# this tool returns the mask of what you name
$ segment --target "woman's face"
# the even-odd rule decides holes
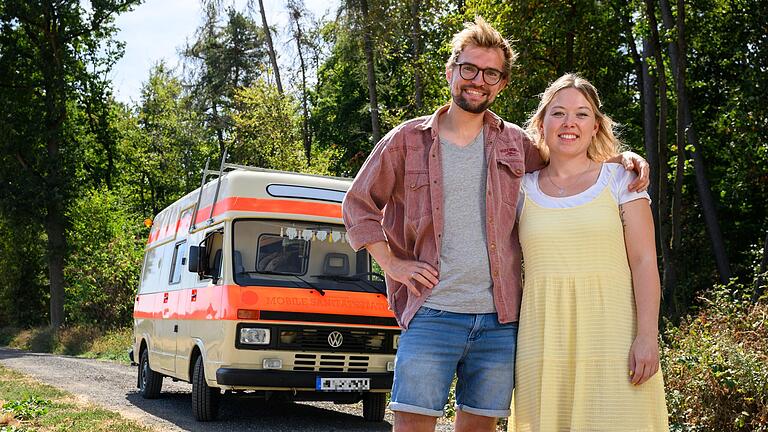
[[[585,155],[593,138],[597,133],[599,125],[596,120],[595,114],[590,103],[580,91],[574,88],[566,88],[557,93],[546,109],[540,132],[552,155],[572,156]]]

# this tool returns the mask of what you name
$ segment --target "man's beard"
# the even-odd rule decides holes
[[[464,98],[463,93],[463,87],[457,95],[453,95],[453,101],[461,108],[465,111],[476,114],[480,114],[487,110],[492,103],[493,102],[489,99],[477,105],[472,105],[468,100]]]

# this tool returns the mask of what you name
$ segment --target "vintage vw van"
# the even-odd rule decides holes
[[[164,377],[191,382],[194,417],[202,422],[216,418],[222,392],[233,394],[247,392],[263,398],[283,397],[295,400],[325,400],[340,403],[363,402],[364,418],[375,422],[383,419],[387,392],[391,389],[395,355],[400,331],[388,306],[382,275],[373,272],[367,252],[355,252],[347,242],[341,215],[341,202],[350,184],[350,179],[315,176],[223,164],[215,180],[205,183],[210,173],[206,168],[201,187],[175,202],[155,216],[147,244],[140,283],[134,306],[134,339],[131,357],[138,365],[138,386],[144,398],[159,398]]]

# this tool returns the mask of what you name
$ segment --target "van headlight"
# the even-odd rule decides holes
[[[265,328],[240,328],[240,344],[259,345],[269,345],[271,338],[271,333],[269,329]]]

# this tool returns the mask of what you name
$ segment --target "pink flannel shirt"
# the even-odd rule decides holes
[[[357,175],[343,202],[343,217],[351,247],[357,250],[375,242],[386,241],[394,254],[399,258],[422,261],[440,269],[439,257],[444,225],[442,172],[438,126],[438,118],[449,106],[444,106],[430,116],[410,120],[393,129],[377,144]],[[516,225],[516,210],[522,174],[544,167],[541,159],[531,140],[522,129],[487,110],[484,116],[484,146],[488,165],[487,176],[486,220],[487,246],[493,283],[493,295],[499,321],[505,323],[517,321],[522,295],[521,266],[521,252]],[[405,329],[416,312],[425,301],[431,290],[417,283],[423,294],[417,297],[409,293],[405,285],[386,276],[389,305],[401,327]]]

